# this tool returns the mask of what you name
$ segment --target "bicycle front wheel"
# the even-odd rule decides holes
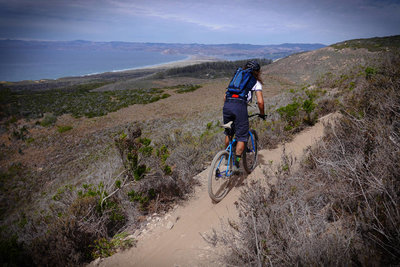
[[[211,165],[208,178],[208,191],[210,198],[216,202],[220,201],[225,197],[229,190],[228,187],[231,173],[230,168],[232,161],[228,163],[229,153],[224,150],[217,153],[212,162]]]
[[[246,144],[245,149],[242,156],[243,160],[243,166],[245,170],[248,174],[252,172],[256,166],[257,162],[258,144],[258,138],[257,134],[255,130],[251,129],[250,131],[248,140]]]

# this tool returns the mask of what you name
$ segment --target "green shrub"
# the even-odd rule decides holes
[[[202,87],[201,85],[185,85],[185,86],[175,91],[180,94],[190,92],[192,92]]]
[[[135,169],[133,172],[134,176],[134,179],[137,181],[141,180],[144,176],[144,175],[146,172],[147,168],[145,164],[142,164],[140,165],[136,168]]]
[[[167,175],[170,175],[172,172],[172,170],[170,166],[169,165],[165,165],[164,169],[164,173]]]
[[[294,102],[278,109],[277,110],[277,111],[286,121],[289,125],[290,127],[294,127],[298,125],[298,121],[297,118],[299,114],[299,109],[300,105],[301,104],[296,101],[294,101]]]
[[[53,125],[57,120],[57,118],[54,114],[50,113],[47,113],[49,114],[45,114],[45,115],[40,123],[41,126],[46,127]]]
[[[131,247],[135,244],[135,240],[133,239],[126,239],[128,235],[127,233],[122,233],[115,235],[112,239],[102,238],[95,240],[93,245],[89,246],[93,249],[92,254],[92,258],[95,259],[100,257],[103,258],[111,256],[117,252],[117,249],[126,249]]]
[[[349,86],[349,90],[352,91],[355,87],[355,82],[351,81],[353,82],[350,82]]]
[[[136,192],[135,190],[131,190],[127,195],[130,197],[130,201],[135,202],[139,202],[142,208],[147,205],[149,201],[149,197],[147,196],[143,196],[143,194],[141,193]]]
[[[66,125],[64,126],[58,126],[58,129],[57,129],[59,133],[63,133],[72,129],[74,128],[71,126]]]
[[[164,165],[166,161],[170,155],[170,154],[167,147],[164,145],[162,145],[158,150],[157,148],[157,153],[156,153],[158,157],[160,157],[161,160]]]
[[[307,116],[305,120],[306,123],[310,125],[314,125],[316,121],[317,117],[317,116],[312,117],[311,115],[312,113],[315,109],[317,105],[314,102],[312,98],[311,98],[304,100],[302,107],[305,112],[306,112]]]
[[[139,142],[145,146],[149,146],[151,143],[151,139],[145,138],[141,138],[140,137]]]
[[[303,103],[302,107],[304,111],[308,114],[310,114],[315,109],[316,105],[313,101],[312,99],[306,99]]]
[[[369,79],[378,72],[377,71],[375,68],[371,67],[367,67],[365,70],[365,75],[367,79]]]
[[[140,148],[139,151],[143,156],[147,156],[147,157],[151,155],[153,150],[153,147],[149,146],[144,146]]]

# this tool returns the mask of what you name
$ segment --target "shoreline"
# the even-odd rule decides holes
[[[89,74],[85,74],[77,76],[70,76],[73,77],[85,77],[95,75],[100,75],[104,73],[114,73],[131,71],[145,69],[149,69],[169,64],[172,64],[176,62],[182,62],[186,61],[191,60],[192,55],[187,55],[186,58],[178,60],[161,63],[154,64],[141,66],[123,69],[119,69],[101,72],[91,73]],[[57,78],[59,79],[63,78],[62,76],[61,78]]]
[[[119,70],[115,70],[107,72],[99,73],[97,74],[109,73],[128,72],[140,70],[149,70],[170,68],[181,67],[208,62],[221,61],[222,59],[214,57],[206,56],[192,55],[188,55],[186,58],[179,60],[168,62],[157,64],[138,67],[132,68],[133,69]]]

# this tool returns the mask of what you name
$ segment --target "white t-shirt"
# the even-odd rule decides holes
[[[257,80],[256,84],[253,87],[249,92],[247,96],[247,101],[248,103],[252,101],[253,92],[256,91],[262,91],[262,84]]]

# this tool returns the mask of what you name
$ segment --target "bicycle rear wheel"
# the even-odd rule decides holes
[[[226,170],[232,166],[232,160],[229,164],[225,164],[229,156],[229,152],[224,150],[217,153],[212,162],[211,165],[208,178],[208,191],[210,198],[216,202],[220,201],[225,197],[229,190],[228,186],[229,184],[231,172],[230,170]]]
[[[243,166],[245,170],[247,173],[251,173],[254,169],[255,168],[257,163],[258,143],[258,138],[257,134],[255,130],[251,129],[250,132],[248,140],[246,144],[246,146],[242,156],[243,160]]]

